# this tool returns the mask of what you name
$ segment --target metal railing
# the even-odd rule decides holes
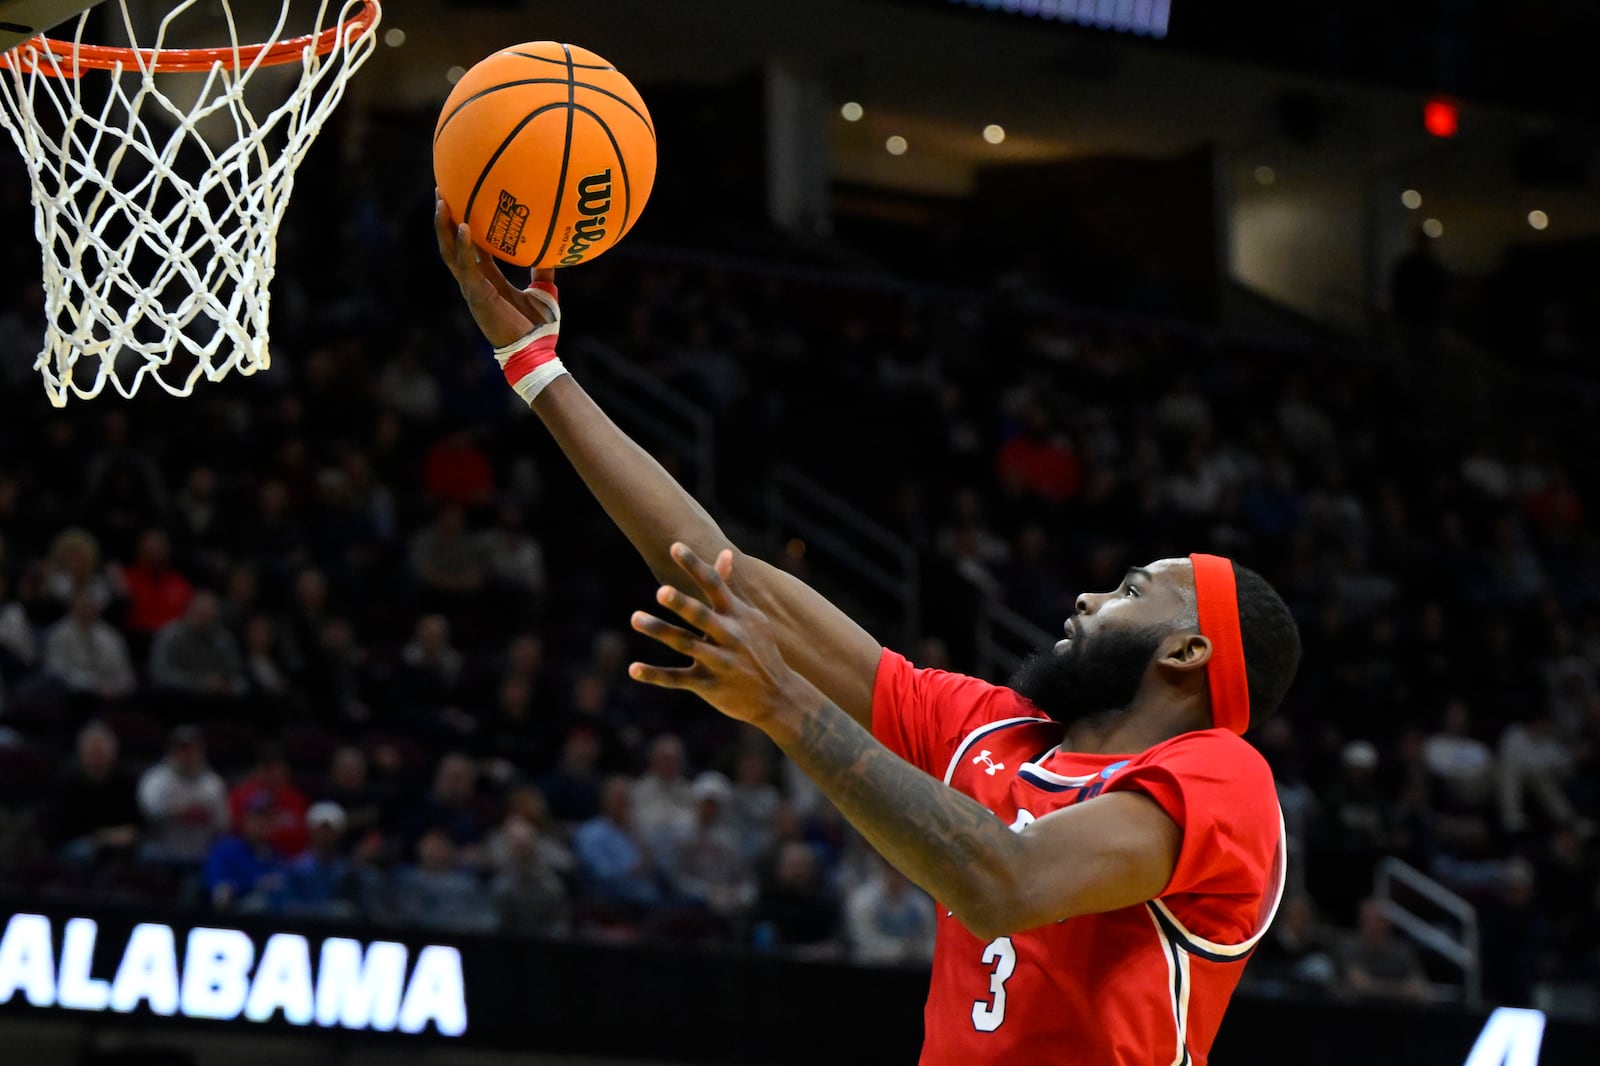
[[[768,532],[773,549],[778,551],[788,538],[797,536],[806,543],[808,552],[820,549],[853,577],[885,598],[898,622],[899,638],[908,650],[921,631],[920,564],[914,547],[842,499],[791,467],[781,466],[769,475],[766,493]]]
[[[997,599],[989,598],[982,604],[977,622],[976,657],[975,669],[979,675],[993,681],[1002,681],[1013,673],[1027,654],[1049,647],[1054,642],[1050,634]]]
[[[1389,857],[1379,862],[1374,875],[1374,896],[1379,900],[1386,918],[1421,947],[1432,952],[1458,968],[1462,975],[1461,1000],[1468,1006],[1476,1008],[1482,1004],[1482,976],[1480,943],[1477,911],[1473,905],[1421,871],[1397,858]],[[1403,888],[1408,895],[1424,900],[1459,924],[1459,929],[1453,932],[1430,920],[1398,899],[1396,888]]]
[[[700,502],[709,503],[715,494],[715,431],[713,418],[707,411],[649,371],[635,365],[624,356],[600,342],[585,339],[573,346],[586,388],[613,417],[628,424],[630,435],[643,438],[641,445],[671,448],[688,466],[684,479]]]

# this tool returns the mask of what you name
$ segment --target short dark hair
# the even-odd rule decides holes
[[[1250,703],[1250,728],[1258,727],[1276,712],[1292,684],[1302,655],[1302,644],[1296,621],[1286,603],[1268,581],[1247,567],[1234,563],[1235,581]]]

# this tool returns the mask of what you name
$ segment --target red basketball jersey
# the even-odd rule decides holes
[[[875,681],[873,732],[889,749],[987,807],[1015,831],[1050,812],[1114,790],[1138,790],[1159,804],[1184,831],[1173,879],[1159,898],[1117,911],[1081,916],[985,942],[942,908],[925,1018],[924,1066],[962,1066],[1002,1062],[1081,1066],[1203,1066],[1247,956],[1272,920],[1284,886],[1285,837],[1271,772],[1257,750],[1229,731],[1214,729],[1181,735],[1135,755],[1086,755],[1059,750],[1063,729],[1014,692],[967,676],[916,668],[897,653],[884,651]]]

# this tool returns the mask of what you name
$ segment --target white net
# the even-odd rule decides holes
[[[130,398],[148,378],[173,395],[187,396],[201,377],[215,381],[232,371],[250,375],[270,366],[268,327],[277,238],[300,162],[344,93],[345,84],[375,50],[377,4],[366,0],[321,0],[306,42],[282,69],[300,74],[277,105],[259,116],[251,110],[252,81],[270,82],[275,56],[253,44],[274,45],[309,31],[288,24],[289,0],[266,41],[242,40],[228,0],[206,0],[210,12],[221,11],[228,32],[214,61],[195,73],[167,73],[170,52],[152,63],[150,50],[167,49],[173,26],[201,0],[178,0],[161,20],[153,40],[139,41],[127,0],[115,0],[132,51],[112,70],[87,69],[91,46],[82,40],[90,15],[79,17],[72,39],[43,50],[31,41],[11,52],[0,74],[0,117],[29,167],[37,237],[43,247],[46,337],[36,362],[52,404],[96,396],[108,385]],[[333,42],[324,55],[311,36],[325,33]],[[243,0],[258,11],[263,0]]]

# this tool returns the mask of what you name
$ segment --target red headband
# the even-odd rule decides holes
[[[1248,685],[1238,608],[1235,576],[1231,560],[1213,555],[1194,554],[1189,557],[1193,567],[1200,630],[1213,644],[1207,673],[1211,697],[1213,724],[1242,736],[1250,725],[1250,711]]]

